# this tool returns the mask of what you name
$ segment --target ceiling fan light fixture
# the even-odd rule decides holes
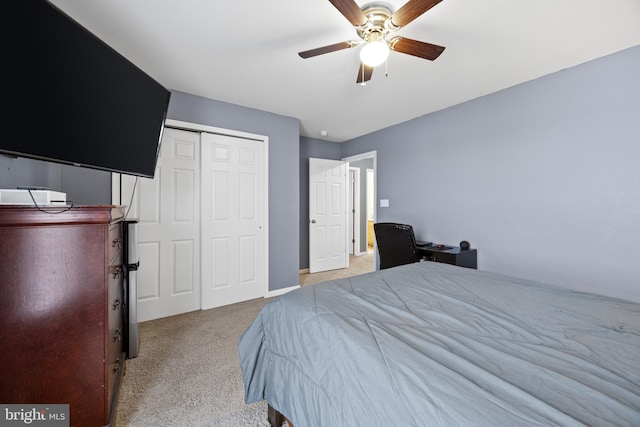
[[[360,52],[360,58],[363,63],[371,67],[375,67],[385,62],[389,55],[390,50],[387,42],[383,39],[381,40],[371,41],[367,43],[363,47]]]
[[[297,53],[302,58],[309,58],[328,53],[360,46],[360,65],[356,82],[364,86],[371,78],[375,67],[385,63],[391,50],[401,53],[433,61],[444,51],[445,47],[398,36],[393,37],[392,33],[404,27],[443,0],[409,0],[395,12],[390,4],[374,2],[360,6],[356,0],[328,0],[353,26],[359,39],[341,42]]]

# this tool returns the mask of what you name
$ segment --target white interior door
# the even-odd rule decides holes
[[[348,223],[348,183],[347,162],[333,160],[309,158],[309,199],[310,204],[309,235],[310,246],[309,251],[309,269],[311,273],[348,267],[348,242],[349,238]]]
[[[202,135],[202,249],[203,256],[202,269],[202,308],[211,308],[265,296],[267,290],[266,253],[266,216],[267,184],[264,163],[264,141],[207,133]]]
[[[122,201],[132,200],[128,217],[138,219],[140,265],[138,271],[138,321],[145,321],[200,309],[200,226],[199,133],[165,128],[154,179],[139,178],[133,197],[135,178],[122,174]]]

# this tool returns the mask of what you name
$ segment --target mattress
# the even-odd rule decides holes
[[[298,427],[375,426],[504,426],[539,425],[640,426],[640,304],[481,271],[432,262],[422,262],[303,287],[267,303],[238,343],[246,403],[266,400]]]

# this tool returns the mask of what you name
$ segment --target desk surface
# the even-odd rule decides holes
[[[428,243],[422,244],[417,244],[416,246],[419,251],[431,251],[435,252],[454,253],[463,253],[473,251],[476,249],[471,248],[464,250],[457,246],[451,246],[445,245],[445,248],[439,248],[436,244],[432,244]]]

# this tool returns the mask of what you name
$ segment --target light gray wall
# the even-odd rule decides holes
[[[640,77],[640,45],[600,59],[552,74],[493,94],[343,143],[341,156],[345,157],[377,149],[378,199],[390,199],[390,208],[377,208],[377,221],[396,221],[414,224],[417,239],[456,244],[463,239],[478,249],[478,269],[536,280],[580,290],[640,301]]]
[[[319,158],[335,160],[340,160],[340,153],[341,149],[340,144],[312,138],[304,137],[300,137],[299,148],[299,163],[300,203],[299,207],[300,213],[300,217],[299,226],[300,234],[299,269],[305,269],[309,268],[309,158]]]
[[[298,179],[299,173],[299,119],[292,118],[174,91],[169,105],[168,118],[193,123],[268,136],[269,142],[269,288],[273,290],[299,285],[299,229],[293,225],[299,223],[300,189]]]
[[[8,156],[0,154],[0,188],[7,189],[14,189],[19,186],[47,187],[52,190],[66,193],[67,199],[76,205],[99,204],[111,204],[110,188],[112,175],[108,172],[42,161]]]

